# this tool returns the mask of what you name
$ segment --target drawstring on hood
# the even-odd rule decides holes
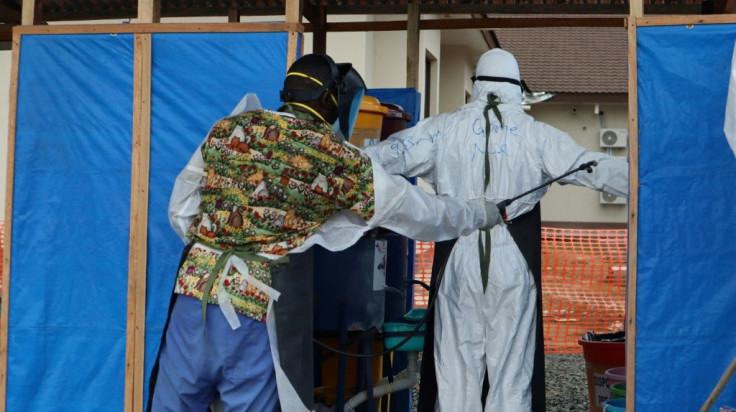
[[[503,128],[503,119],[499,106],[504,104],[521,110],[522,90],[518,65],[513,55],[501,49],[493,49],[481,56],[476,68],[476,74],[473,78],[473,93],[472,97],[474,102],[484,97],[485,141],[484,178],[483,194],[488,190],[490,179],[490,155],[488,151],[490,144],[490,129],[491,129],[489,112],[492,111]],[[479,231],[478,240],[479,263],[483,290],[485,292],[487,285],[491,260],[491,234],[490,230]]]
[[[501,102],[500,98],[492,93],[488,93],[486,104],[484,111],[485,125],[485,142],[486,152],[484,158],[484,193],[488,188],[490,181],[490,157],[488,152],[488,148],[490,143],[490,121],[489,112],[492,110],[503,128],[503,121],[502,116],[498,107]],[[484,293],[487,285],[491,255],[491,243],[490,230],[479,231],[478,241],[479,259],[480,263],[481,279]],[[483,237],[485,238],[485,244],[484,246]]]

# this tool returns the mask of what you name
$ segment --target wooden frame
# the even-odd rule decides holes
[[[0,411],[6,411],[7,365],[8,346],[7,344],[9,312],[9,295],[11,278],[10,267],[10,255],[12,236],[12,210],[13,196],[14,162],[16,124],[18,81],[18,72],[20,52],[20,34],[14,33],[13,38],[10,96],[10,110],[7,153],[6,188],[4,239],[2,294],[2,301],[0,307]]]
[[[629,184],[628,265],[626,323],[626,365],[634,365],[635,359],[636,313],[637,245],[638,229],[637,225],[638,211],[638,118],[636,38],[636,17],[632,16],[628,21],[628,70],[629,74],[628,87],[629,138],[628,142],[629,152]],[[627,409],[634,411],[634,394],[635,384],[627,385]],[[634,382],[634,368],[629,366],[626,370],[627,382]]]
[[[42,26],[14,26],[14,33],[23,35],[28,34],[113,34],[129,33],[134,34],[159,33],[236,33],[292,31],[303,32],[303,25],[298,23],[205,23],[201,24],[193,23],[156,23],[146,24],[134,24],[112,25],[108,24],[92,25],[64,25]]]
[[[327,23],[325,15],[338,13],[337,5],[320,10],[319,24],[303,24],[299,0],[285,0],[285,23],[186,23],[159,24],[160,0],[139,0],[139,23],[120,25],[81,25],[35,26],[37,15],[36,0],[22,0],[21,25],[14,28],[12,36],[13,47],[10,92],[7,178],[5,213],[5,252],[3,258],[3,285],[0,309],[0,412],[6,409],[9,302],[10,298],[13,186],[20,42],[23,35],[54,34],[130,33],[135,35],[134,52],[133,156],[132,161],[128,303],[125,384],[125,411],[140,411],[143,403],[143,347],[145,332],[145,319],[148,180],[150,147],[150,105],[151,33],[197,33],[212,32],[227,33],[288,31],[287,68],[296,58],[300,34],[313,28],[322,50],[326,32],[408,30],[407,53],[407,87],[417,87],[419,30],[502,27],[543,27],[566,26],[608,27],[624,24],[628,28],[629,108],[629,162],[630,166],[629,239],[629,285],[627,293],[627,324],[626,357],[628,365],[635,365],[638,189],[638,117],[636,31],[641,26],[716,24],[736,23],[736,15],[644,16],[643,0],[631,0],[629,17],[625,20],[619,17],[557,17],[537,18],[421,20],[420,13],[431,13],[427,6],[409,3],[400,10],[392,11],[382,6],[384,13],[407,12],[407,21]],[[470,9],[462,11],[455,5],[446,5],[447,11],[466,13],[477,11],[489,12],[487,5],[481,5],[483,10]],[[627,380],[635,383],[635,368],[627,368]],[[627,409],[634,411],[634,395],[627,396]],[[339,13],[350,14],[349,7],[340,6]],[[733,10],[736,0],[728,0],[729,10]],[[633,395],[635,387],[632,383],[627,391]]]
[[[628,31],[629,111],[629,167],[630,171],[629,180],[629,262],[628,273],[626,335],[626,365],[635,365],[636,359],[636,318],[637,278],[638,190],[639,186],[638,173],[639,148],[638,143],[638,99],[637,76],[637,28],[649,26],[697,25],[708,24],[736,24],[736,15],[649,16],[645,17],[641,14],[636,15],[632,13],[627,22]],[[633,384],[627,385],[626,410],[635,411],[635,382],[636,376],[634,367],[627,367],[626,376],[626,381]],[[632,11],[635,6],[632,2]]]
[[[208,33],[287,32],[289,37],[287,56],[287,68],[295,60],[301,34],[304,30],[298,7],[298,0],[289,0],[290,20],[285,23],[249,23],[163,24],[157,23],[156,0],[147,1],[148,11],[141,11],[145,23],[118,25],[92,25],[16,26],[13,31],[13,60],[11,72],[7,178],[5,214],[5,252],[3,258],[3,274],[2,305],[0,309],[0,411],[6,410],[7,379],[8,329],[11,272],[10,268],[12,232],[14,165],[20,43],[23,35],[49,34],[78,34],[127,33],[134,34],[133,83],[133,107],[131,191],[128,281],[124,411],[143,411],[144,379],[146,274],[147,264],[148,193],[150,150],[152,33]],[[23,17],[33,19],[32,15]]]

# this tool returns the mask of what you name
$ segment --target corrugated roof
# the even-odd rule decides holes
[[[627,75],[627,30],[623,27],[559,27],[557,28],[543,28],[501,29],[494,30],[501,47],[514,54],[519,64],[521,75],[531,90],[560,93],[627,93],[628,82]]]

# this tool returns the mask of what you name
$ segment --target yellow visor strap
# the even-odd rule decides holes
[[[286,77],[292,76],[292,75],[309,79],[316,83],[320,86],[323,86],[323,83],[319,80],[313,77],[303,73],[297,72],[291,72],[287,73]],[[329,96],[333,99],[332,100],[336,107],[337,107],[337,101],[331,91]]]
[[[298,106],[303,108],[307,110],[322,121],[326,123],[328,123],[320,114],[310,107],[304,104],[296,102],[285,102],[286,104]]]

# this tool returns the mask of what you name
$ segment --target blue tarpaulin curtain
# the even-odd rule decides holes
[[[132,140],[133,69],[133,34],[97,34],[93,35],[23,35],[21,44],[17,113],[10,297],[8,341],[7,411],[123,411],[124,392]],[[174,180],[216,119],[227,116],[246,92],[257,92],[265,108],[276,109],[286,67],[287,33],[241,33],[153,34],[152,103],[145,367],[146,385],[158,348],[183,243],[168,226],[167,207]]]
[[[19,75],[12,219],[11,267],[6,410],[13,411],[121,410],[124,393],[132,125],[133,39],[131,35],[38,35],[22,37]]]
[[[154,34],[153,42],[151,149],[149,212],[149,225],[146,339],[146,397],[148,389],[148,378],[157,354],[180,256],[184,245],[170,227],[167,214],[169,199],[175,178],[204,139],[215,121],[228,115],[246,93],[256,92],[265,109],[278,109],[280,103],[279,96],[286,70],[287,33],[226,33],[188,34]]]
[[[699,409],[736,353],[736,183],[736,161],[722,132],[732,53],[736,39],[736,25],[696,25],[689,28],[685,26],[641,27],[637,29],[639,140],[639,179],[636,326],[636,411],[693,411]],[[719,405],[736,406],[736,382],[732,381],[712,410],[718,410]]]

